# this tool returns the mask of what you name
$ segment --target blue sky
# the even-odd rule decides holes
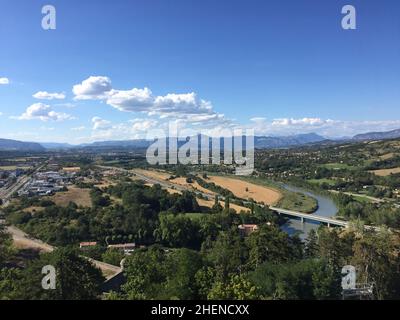
[[[235,127],[254,128],[258,134],[278,135],[308,132],[316,132],[326,136],[345,136],[367,131],[400,128],[400,2],[395,0],[334,0],[330,1],[312,0],[232,0],[228,1],[196,0],[121,0],[107,1],[85,0],[0,0],[0,95],[0,137],[34,141],[52,141],[76,143],[98,140],[129,139],[142,136],[151,128],[163,128],[168,121],[177,121],[183,127],[204,128],[217,132],[222,128]],[[341,8],[348,3],[357,9],[357,30],[343,30],[341,26]],[[41,29],[42,7],[47,4],[54,5],[57,11],[57,30]]]

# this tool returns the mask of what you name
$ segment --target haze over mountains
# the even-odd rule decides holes
[[[0,139],[0,150],[5,151],[41,151],[58,149],[58,150],[78,148],[115,148],[119,147],[124,148],[146,148],[153,142],[144,139],[113,141],[101,141],[90,143],[77,145],[73,145],[66,143],[47,143],[25,142],[7,139]],[[284,148],[299,146],[333,140],[324,137],[315,133],[308,133],[306,134],[300,134],[296,135],[275,137],[269,136],[255,136],[255,147],[259,149]],[[380,140],[400,138],[400,129],[384,132],[372,132],[356,135],[353,137],[335,141],[359,141]]]

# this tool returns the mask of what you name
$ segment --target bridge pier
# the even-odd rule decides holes
[[[304,217],[301,217],[301,223],[304,224]]]

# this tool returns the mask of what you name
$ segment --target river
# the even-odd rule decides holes
[[[338,211],[337,207],[333,200],[329,196],[320,195],[311,191],[305,189],[284,184],[282,187],[289,191],[302,193],[314,198],[318,201],[318,208],[313,214],[320,216],[329,217],[335,216]],[[282,229],[292,235],[296,233],[299,233],[300,238],[304,240],[307,236],[310,230],[318,228],[320,223],[316,222],[310,222],[308,221],[302,224],[301,221],[294,218],[291,218],[286,224],[282,226]]]

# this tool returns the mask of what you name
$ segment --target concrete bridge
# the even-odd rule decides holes
[[[282,214],[287,216],[300,218],[303,224],[306,220],[318,222],[326,224],[328,227],[333,226],[345,227],[346,229],[348,226],[348,222],[332,218],[324,217],[312,214],[309,214],[293,211],[280,208],[272,207],[271,205],[270,209],[278,213],[278,214]]]

